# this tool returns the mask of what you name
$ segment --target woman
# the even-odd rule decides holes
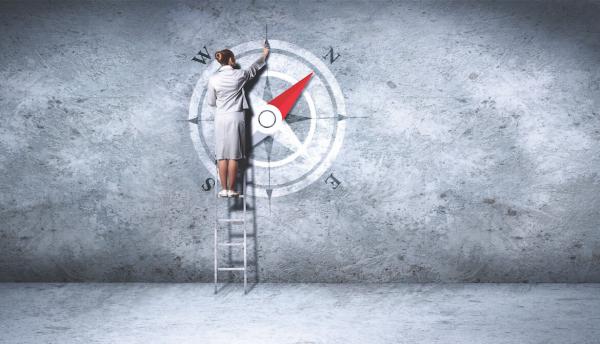
[[[235,69],[236,61],[233,53],[229,48],[215,52],[215,58],[221,65],[215,73],[209,79],[207,87],[207,104],[216,107],[214,122],[215,128],[215,157],[218,162],[219,176],[222,190],[218,193],[219,197],[236,197],[240,194],[234,190],[238,166],[238,160],[246,158],[246,147],[244,110],[249,108],[244,91],[244,84],[254,77],[265,64],[269,51],[269,47],[264,47],[262,56],[252,64],[247,70],[241,69]]]

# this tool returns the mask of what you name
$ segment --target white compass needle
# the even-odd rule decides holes
[[[297,153],[305,159],[311,162],[315,162],[313,158],[306,150],[302,143],[294,132],[291,128],[288,123],[282,122],[281,126],[278,132],[274,136],[274,140],[283,145],[289,149]]]
[[[274,136],[275,141],[283,145],[292,151],[299,151],[303,148],[302,143],[290,127],[286,122],[282,122],[278,132]]]
[[[262,132],[256,129],[256,124],[254,124],[254,120],[253,119],[252,132],[252,145],[253,147],[260,143],[263,140],[269,135]]]

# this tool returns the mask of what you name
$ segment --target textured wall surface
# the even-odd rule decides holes
[[[253,199],[250,263],[260,281],[397,281],[600,282],[600,21],[600,3],[584,2],[279,2],[151,2],[71,3],[59,2],[2,2],[0,11],[0,281],[210,281],[212,277],[212,226],[214,215],[212,194],[201,187],[210,174],[200,162],[189,135],[188,108],[193,87],[206,66],[191,59],[205,45],[209,52],[262,38],[268,22],[270,38],[287,41],[323,57],[331,45],[341,57],[329,66],[344,92],[348,114],[367,118],[348,118],[343,146],[329,170],[342,182],[336,190],[321,179],[296,193],[272,199]]]

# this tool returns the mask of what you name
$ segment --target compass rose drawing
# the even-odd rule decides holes
[[[254,170],[252,183],[254,187],[247,190],[250,195],[269,198],[283,196],[299,191],[319,179],[331,166],[341,147],[346,127],[346,112],[343,94],[333,74],[320,59],[308,51],[288,42],[277,40],[269,40],[270,50],[266,65],[246,91],[251,108],[252,119],[250,124],[252,133],[249,163]],[[216,180],[214,145],[214,121],[215,109],[206,103],[206,88],[209,77],[221,66],[214,60],[204,71],[195,86],[190,102],[188,119],[191,138],[200,159]],[[236,61],[245,69],[262,54],[262,41],[250,41],[231,48],[236,57]]]

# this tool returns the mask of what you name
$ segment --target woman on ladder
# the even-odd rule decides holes
[[[218,197],[236,197],[240,194],[234,190],[236,177],[238,169],[238,160],[246,158],[246,130],[244,114],[244,110],[249,108],[244,91],[245,83],[255,77],[258,71],[265,65],[269,50],[268,46],[264,46],[262,55],[247,69],[235,69],[236,61],[233,53],[229,48],[215,52],[215,58],[221,65],[215,73],[209,79],[207,87],[207,104],[216,107],[214,122],[215,128],[215,158],[218,162],[219,177],[222,190],[218,193]]]

